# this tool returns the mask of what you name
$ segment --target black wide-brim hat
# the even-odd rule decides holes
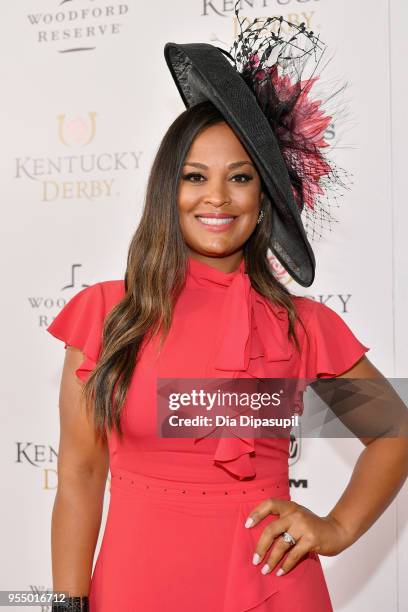
[[[296,282],[305,287],[311,286],[315,275],[315,258],[306,234],[293,193],[288,171],[275,135],[254,94],[245,82],[241,75],[227,59],[222,49],[206,43],[179,44],[168,42],[164,48],[165,59],[184,103],[187,109],[207,99],[214,104],[237,135],[254,162],[266,188],[272,205],[272,230],[270,244],[270,249]]]

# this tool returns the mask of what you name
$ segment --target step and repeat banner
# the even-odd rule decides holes
[[[233,0],[41,0],[22,0],[0,6],[2,28],[0,61],[2,88],[0,158],[1,162],[3,322],[1,463],[2,467],[1,540],[1,589],[42,591],[51,588],[50,522],[57,481],[57,457],[59,437],[58,392],[64,353],[63,344],[44,331],[64,304],[83,287],[104,280],[123,278],[129,242],[139,221],[149,169],[165,129],[185,109],[163,58],[164,43],[208,42],[229,49],[237,28]],[[408,51],[404,26],[408,17],[407,5],[397,0],[249,0],[241,2],[241,16],[251,18],[280,15],[297,24],[303,22],[328,44],[331,59],[322,78],[331,87],[347,81],[347,88],[341,96],[344,110],[325,133],[336,162],[353,173],[353,184],[335,211],[335,229],[314,245],[318,264],[315,283],[308,289],[300,287],[282,269],[279,276],[292,292],[324,302],[341,315],[362,343],[371,348],[367,355],[386,376],[408,376],[407,267],[405,159],[407,90],[405,60]],[[373,527],[344,553],[332,558],[321,557],[336,612],[402,612],[408,610],[408,537],[406,531],[408,496],[406,486]],[[326,514],[340,497],[363,446],[358,440],[297,440],[291,444],[290,472],[292,497],[318,514]],[[100,545],[109,497],[107,486],[103,523],[96,553]]]

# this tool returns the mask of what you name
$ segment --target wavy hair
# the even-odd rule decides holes
[[[186,276],[188,251],[180,228],[177,204],[177,192],[183,164],[194,139],[200,132],[213,125],[225,121],[224,117],[210,101],[204,101],[182,112],[169,127],[162,140],[150,170],[141,220],[132,238],[128,249],[127,264],[124,280],[125,294],[121,301],[113,307],[104,321],[101,353],[97,364],[83,388],[83,392],[87,408],[93,409],[95,431],[104,438],[108,430],[115,429],[122,436],[120,417],[142,343],[158,333],[162,345],[170,329],[174,305],[183,286]],[[263,187],[264,199],[263,205],[264,215],[263,222],[257,226],[243,247],[246,269],[252,285],[259,293],[287,310],[289,322],[288,337],[300,351],[299,343],[295,330],[297,315],[290,292],[272,273],[267,257],[272,223],[271,204]]]

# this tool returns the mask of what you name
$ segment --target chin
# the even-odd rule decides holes
[[[224,257],[232,254],[237,249],[233,249],[223,246],[218,247],[210,246],[206,246],[202,245],[202,246],[195,248],[194,250],[203,255],[215,257]]]

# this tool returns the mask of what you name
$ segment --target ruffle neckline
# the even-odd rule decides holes
[[[217,283],[222,286],[228,286],[234,279],[236,275],[245,274],[245,261],[243,257],[235,271],[229,272],[224,272],[209,264],[195,258],[190,255],[188,258],[187,279],[187,283],[192,280],[198,282],[202,281],[207,287]],[[210,284],[205,282],[210,280]]]
[[[293,353],[293,345],[288,339],[289,321],[287,311],[284,307],[272,304],[252,287],[249,276],[246,272],[244,258],[235,271],[227,273],[189,256],[186,288],[202,287],[211,290],[226,290],[221,312],[217,314],[217,330],[214,362],[203,374],[203,378],[264,378],[271,377],[271,369],[268,373],[268,362],[289,360]],[[239,480],[254,479],[256,473],[252,458],[255,454],[254,439],[235,436],[231,438],[220,437],[214,456],[214,463]],[[195,439],[195,444],[212,434],[215,428],[205,436]]]

